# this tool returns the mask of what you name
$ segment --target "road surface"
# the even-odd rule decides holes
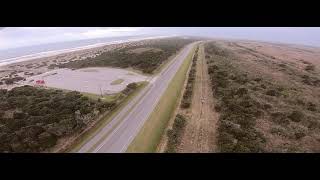
[[[118,153],[125,152],[128,147],[134,138],[138,133],[144,123],[152,112],[159,101],[161,97],[167,88],[169,83],[176,73],[192,49],[195,43],[193,43],[188,45],[163,69],[159,75],[154,77],[143,91],[131,101],[104,127],[99,130],[91,139],[87,140],[77,152],[82,153]]]

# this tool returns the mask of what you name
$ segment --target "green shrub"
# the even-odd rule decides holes
[[[278,96],[276,97],[280,96],[280,95],[279,91],[272,89],[270,91],[269,89],[266,93],[266,95],[273,96]]]
[[[220,112],[222,109],[221,105],[217,104],[214,106],[214,108],[216,112]]]
[[[13,114],[13,118],[16,119],[23,119],[27,117],[27,114],[26,114],[22,112],[14,112]]]
[[[51,147],[55,145],[57,141],[57,138],[53,135],[47,132],[45,132],[41,133],[38,137],[39,141],[40,145],[41,143],[43,147],[47,148]]]
[[[303,132],[298,132],[294,134],[296,139],[298,139],[298,140],[304,137],[305,136],[307,135]]]
[[[244,95],[248,94],[248,89],[246,88],[241,87],[243,88],[239,88],[236,93],[236,94],[240,96],[244,96]]]
[[[312,111],[316,111],[317,110],[316,106],[317,105],[311,102],[309,102],[307,108],[307,110]]]
[[[315,66],[313,65],[307,65],[305,68],[306,71],[314,71],[315,70]]]
[[[14,80],[12,79],[5,79],[5,84],[10,85],[14,83]]]
[[[166,152],[173,153],[171,152],[176,152],[176,147],[180,144],[181,138],[181,136],[186,124],[186,120],[185,117],[179,114],[177,114],[173,124],[172,129],[169,129],[167,132],[168,140],[166,150]]]
[[[275,113],[271,113],[271,120],[276,123],[282,125],[288,125],[290,123],[288,119],[287,118],[286,114],[282,112],[273,112]]]
[[[273,134],[275,134],[279,136],[287,137],[287,134],[286,134],[284,129],[279,127],[273,127],[270,129],[270,133]]]
[[[287,117],[290,119],[295,122],[300,122],[303,118],[304,116],[302,112],[298,111],[294,110],[296,111],[294,111]]]
[[[186,88],[184,92],[182,101],[180,107],[183,108],[189,108],[191,105],[193,89],[194,85],[196,71],[196,67],[197,53],[198,49],[197,47],[195,55],[193,59],[191,68],[189,72]]]
[[[266,103],[266,104],[263,105],[263,108],[267,110],[267,109],[271,109],[272,107],[272,105]]]

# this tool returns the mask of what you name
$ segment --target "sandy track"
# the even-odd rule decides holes
[[[194,89],[192,103],[190,109],[184,112],[188,118],[187,124],[184,132],[180,146],[177,148],[179,152],[189,152],[193,153],[202,152],[216,152],[216,124],[218,120],[218,114],[214,110],[213,99],[210,82],[209,76],[207,70],[207,65],[204,56],[204,49],[201,44],[199,51],[199,58],[197,62],[197,69]]]

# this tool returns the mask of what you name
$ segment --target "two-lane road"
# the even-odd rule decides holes
[[[149,85],[136,97],[127,105],[122,109],[120,113],[115,116],[107,125],[100,130],[79,149],[78,152],[83,153],[87,152],[100,153],[114,153],[125,152],[131,142],[138,133],[144,123],[152,112],[167,88],[170,82],[179,69],[179,68],[190,52],[195,44],[195,42],[186,46],[170,63],[161,73],[152,80],[151,80]]]

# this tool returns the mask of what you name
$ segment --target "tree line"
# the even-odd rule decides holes
[[[198,47],[195,52],[194,56],[193,56],[191,68],[189,72],[187,83],[183,96],[181,104],[181,108],[189,108],[191,104],[193,91],[195,78],[196,72],[196,65],[198,57],[198,53],[199,47]]]

